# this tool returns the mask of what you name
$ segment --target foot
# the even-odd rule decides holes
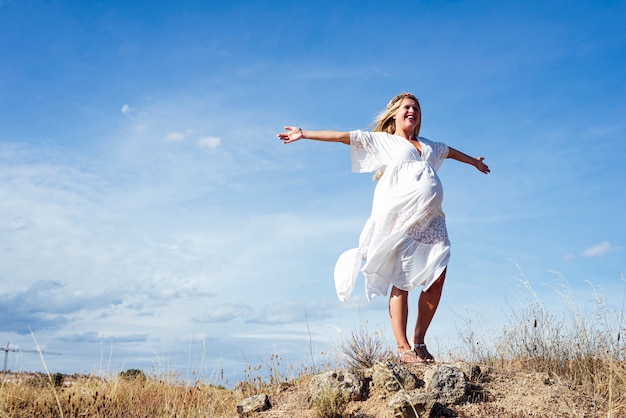
[[[417,358],[418,358],[422,361],[420,362],[429,363],[434,363],[435,361],[434,357],[431,355],[427,349],[426,344],[415,344],[414,348],[413,350]]]
[[[425,363],[427,362],[423,359],[418,357],[415,352],[414,350],[411,350],[399,353],[399,359],[400,363],[410,364],[419,363]]]

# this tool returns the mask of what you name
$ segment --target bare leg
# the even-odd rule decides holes
[[[447,270],[444,270],[438,279],[425,291],[421,292],[418,303],[418,315],[414,332],[413,345],[424,344],[426,333],[430,325],[438,306],[441,296]],[[428,355],[425,351],[424,356]]]
[[[406,335],[408,316],[408,291],[401,290],[393,286],[391,292],[389,302],[389,312],[392,328],[397,344],[399,353],[411,350],[411,346]]]

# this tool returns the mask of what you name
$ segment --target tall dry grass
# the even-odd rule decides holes
[[[597,416],[612,417],[626,417],[626,347],[622,337],[626,329],[624,305],[619,309],[608,304],[604,295],[593,285],[589,284],[595,297],[595,302],[591,308],[578,302],[568,282],[562,275],[555,273],[556,282],[553,288],[565,309],[561,314],[549,310],[527,280],[520,279],[529,302],[522,310],[512,311],[508,316],[508,322],[501,330],[490,332],[489,337],[482,336],[470,329],[459,332],[466,343],[466,357],[479,363],[501,369],[513,368],[529,371],[546,373],[547,379],[555,379],[578,392],[587,405],[587,411]]]
[[[298,366],[290,364],[285,365],[280,355],[272,354],[267,358],[260,357],[258,366],[249,365],[244,372],[244,377],[232,390],[220,385],[200,383],[190,384],[189,379],[164,369],[155,368],[150,376],[135,368],[115,375],[100,377],[105,374],[68,376],[37,373],[8,373],[0,387],[0,418],[40,417],[45,418],[92,417],[127,417],[131,418],[156,417],[192,418],[199,417],[231,417],[237,415],[237,406],[244,398],[263,393],[273,395],[300,381],[305,381],[323,365],[316,367],[304,365]]]
[[[222,387],[209,385],[198,385],[191,387],[172,383],[172,379],[142,378],[125,378],[121,376],[109,379],[103,379],[86,376],[78,378],[61,387],[57,387],[52,384],[42,384],[42,378],[24,378],[16,380],[12,376],[0,387],[0,418],[41,417],[49,418],[86,417],[133,417],[193,417],[232,416],[243,396],[240,392],[228,390]]]

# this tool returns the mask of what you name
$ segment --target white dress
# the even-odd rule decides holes
[[[440,275],[446,267],[450,256],[450,245],[445,223],[445,216],[442,210],[443,189],[436,172],[448,154],[448,146],[419,137],[422,148],[421,155],[412,143],[401,137],[381,132],[350,131],[350,147],[352,162],[352,171],[361,173],[383,170],[374,193],[372,212],[364,227],[359,240],[359,247],[348,250],[340,256],[335,267],[334,275],[337,294],[340,300],[347,301],[354,288],[359,271],[364,274],[366,295],[369,301],[376,295],[386,295],[390,284],[400,289],[409,291],[423,285],[426,290]]]

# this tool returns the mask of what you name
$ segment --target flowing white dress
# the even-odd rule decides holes
[[[371,172],[383,170],[374,192],[372,211],[360,235],[359,246],[341,254],[335,267],[334,275],[337,294],[340,300],[347,301],[354,288],[359,272],[364,274],[366,295],[369,301],[376,295],[386,295],[390,284],[400,289],[409,291],[423,285],[426,290],[437,279],[447,266],[450,255],[450,246],[442,207],[443,189],[436,172],[448,155],[448,146],[443,143],[433,142],[422,137],[418,138],[422,146],[421,155],[412,143],[401,137],[381,132],[358,131],[350,131],[350,148],[353,172]]]

